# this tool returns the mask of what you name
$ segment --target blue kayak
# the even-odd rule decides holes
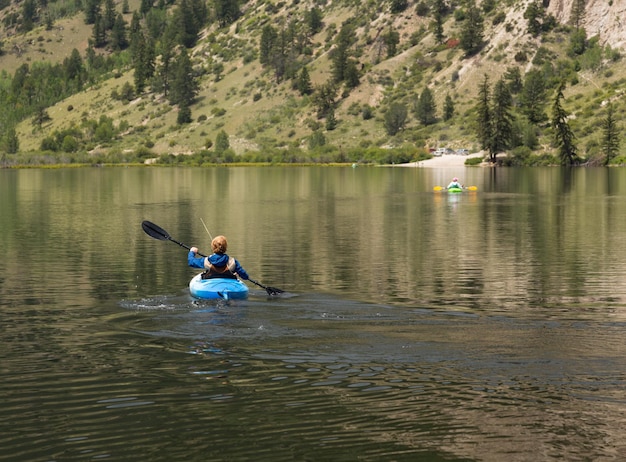
[[[193,297],[201,299],[247,299],[249,290],[243,282],[237,279],[227,278],[218,278],[202,279],[202,272],[193,277],[189,284],[190,293]]]

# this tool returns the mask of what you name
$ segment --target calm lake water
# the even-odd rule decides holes
[[[626,451],[626,169],[340,168],[244,168],[98,168],[0,171],[0,460],[15,461],[466,461],[624,460]],[[195,270],[186,266],[187,251],[173,243],[150,239],[139,226],[146,218],[164,228],[175,239],[209,253],[210,234],[226,234],[230,250],[255,280],[287,291],[274,299],[252,283],[249,301],[195,302],[186,287]],[[478,190],[455,195],[432,191],[435,185],[446,185],[454,174]]]

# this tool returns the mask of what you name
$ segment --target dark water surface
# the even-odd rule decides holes
[[[626,451],[626,169],[524,169],[312,168],[80,169],[0,171],[0,461],[118,460],[123,461],[461,461],[624,460]],[[186,249],[150,238],[140,230],[144,218],[164,227],[175,239],[208,252],[210,239],[200,219],[213,235],[226,234],[230,251],[256,280],[287,291],[274,299],[253,284],[249,301],[194,302],[186,287],[195,270],[186,267]],[[454,195],[433,192],[433,185],[445,185],[454,174],[479,191]]]

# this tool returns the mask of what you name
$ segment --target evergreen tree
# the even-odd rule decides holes
[[[447,94],[445,99],[443,111],[443,120],[446,121],[450,120],[454,115],[454,113],[455,109],[453,100],[449,94]]]
[[[421,93],[415,105],[414,111],[419,122],[426,126],[436,123],[436,104],[431,90],[426,86]]]
[[[467,56],[476,54],[482,48],[483,44],[484,24],[483,17],[480,10],[476,5],[474,0],[468,0],[469,5],[468,6],[465,20],[462,27],[460,39],[460,46],[465,51]]]
[[[354,32],[352,27],[348,24],[344,24],[336,40],[335,48],[332,49],[330,53],[331,63],[331,70],[334,82],[338,83],[344,81],[346,76],[346,71],[350,57],[350,48],[354,39],[353,34]]]
[[[80,54],[75,47],[71,52],[69,57],[64,59],[63,65],[65,76],[66,81],[76,83],[76,88],[79,89],[82,87],[85,72],[82,58]]]
[[[177,120],[177,124],[181,125],[184,124],[192,122],[192,115],[191,110],[188,104],[183,100],[179,105],[178,109]]]
[[[159,91],[163,93],[165,97],[168,97],[170,89],[170,83],[172,71],[171,70],[172,62],[174,54],[173,53],[174,42],[172,37],[165,34],[160,43],[160,65],[157,71],[155,69],[154,90]]]
[[[308,29],[307,33],[311,35],[315,34],[321,31],[323,27],[323,15],[321,11],[318,7],[314,7],[304,13],[304,22]]]
[[[215,15],[221,28],[233,23],[240,15],[239,3],[238,0],[214,0]]]
[[[606,116],[602,123],[602,146],[605,156],[604,166],[609,165],[610,161],[616,156],[619,149],[620,142],[619,131],[616,118],[615,117],[615,111],[612,103],[607,104]]]
[[[434,0],[432,10],[433,21],[431,25],[436,40],[439,44],[443,43],[444,39],[444,29],[443,25],[445,16],[447,12],[447,6],[445,0]]]
[[[170,100],[173,104],[185,104],[190,107],[198,91],[198,85],[193,73],[193,68],[187,50],[183,47],[176,59],[173,67],[174,77],[171,83]]]
[[[516,66],[507,68],[504,77],[507,82],[509,90],[512,95],[518,94],[521,90],[522,92],[523,84],[520,68]]]
[[[178,7],[174,12],[172,22],[178,30],[180,43],[187,48],[192,48],[197,42],[200,28],[191,0],[181,0],[181,1]]]
[[[134,62],[134,84],[136,93],[141,94],[144,90],[148,80],[149,70],[147,67],[147,59],[148,53],[146,40],[144,34],[141,34],[135,38],[137,41],[135,50],[136,56]]]
[[[139,11],[144,18],[151,9],[152,9],[153,5],[153,0],[141,0],[140,5]]]
[[[391,0],[391,13],[395,14],[403,12],[407,8],[408,4],[408,0]]]
[[[489,150],[492,155],[492,160],[495,160],[495,156],[500,152],[504,151],[509,147],[513,135],[512,131],[513,123],[513,117],[510,112],[512,104],[512,98],[504,79],[500,79],[496,84],[494,88],[492,100],[493,100],[491,115],[491,127],[492,135]]]
[[[569,166],[573,165],[578,162],[577,153],[577,148],[575,144],[575,137],[567,121],[568,115],[562,107],[561,102],[563,98],[563,91],[565,87],[565,80],[559,84],[553,103],[552,110],[552,125],[555,132],[555,141],[557,145],[559,157],[562,165]]]
[[[313,93],[311,100],[312,104],[316,107],[318,119],[324,118],[332,108],[334,110],[336,94],[337,94],[337,89],[333,81],[328,81],[327,83],[317,87]]]
[[[479,87],[479,95],[476,109],[477,119],[477,137],[480,143],[482,149],[488,149],[490,146],[492,136],[491,121],[492,117],[491,112],[491,101],[489,80],[487,75],[485,73],[483,81]],[[495,157],[492,157],[490,161],[495,162]]]
[[[433,20],[431,25],[436,42],[440,44],[444,43],[444,38],[443,15],[436,7],[433,12]]]
[[[391,58],[397,54],[397,47],[400,41],[400,36],[398,32],[394,30],[390,27],[387,33],[383,35],[383,40],[385,44],[387,51],[387,58]]]
[[[129,32],[129,44],[131,59],[134,65],[139,56],[138,50],[141,40],[141,35],[143,35],[141,24],[141,19],[139,13],[135,10],[132,16],[131,21],[128,32]]]
[[[35,0],[24,0],[22,7],[22,19],[21,30],[24,32],[28,32],[32,30],[37,19],[37,4]]]
[[[120,51],[126,49],[128,46],[128,40],[126,34],[126,23],[121,13],[116,16],[116,18],[111,32],[110,41],[111,48],[116,51]]]
[[[335,116],[335,112],[334,108],[330,108],[326,115],[326,120],[325,127],[327,131],[331,131],[335,129],[337,125],[337,121]]]
[[[114,0],[104,0],[104,5],[105,5],[103,17],[103,26],[107,31],[112,29],[116,19],[116,15],[115,4]]]
[[[543,21],[545,17],[545,13],[542,5],[540,0],[533,0],[527,7],[525,11],[523,16],[528,22],[528,33],[535,37],[539,35],[543,28]]]
[[[546,116],[544,108],[546,103],[546,92],[544,78],[541,72],[537,70],[531,70],[526,74],[522,90],[520,97],[521,111],[528,119],[532,123],[537,124],[546,120]]]
[[[576,29],[582,28],[586,14],[585,7],[586,0],[573,0],[569,23],[570,22]]]
[[[100,15],[101,7],[101,0],[84,0],[85,22],[87,25],[95,24],[96,18]]]
[[[104,26],[104,22],[100,13],[98,13],[93,24],[93,32],[92,36],[93,46],[96,48],[103,48],[106,44],[106,31]]]
[[[406,106],[400,103],[392,103],[388,110],[386,112],[384,116],[384,122],[386,131],[388,135],[393,136],[397,134],[401,130],[405,127],[407,120],[407,115],[408,115]]]
[[[297,82],[297,89],[301,95],[308,95],[312,93],[312,87],[310,78],[309,73],[306,66],[303,66],[298,77]]]
[[[357,63],[354,59],[349,59],[346,67],[344,79],[346,87],[349,89],[356,88],[360,83],[360,79],[359,72],[357,68]]]
[[[574,58],[583,55],[587,48],[587,37],[585,29],[580,28],[573,31],[570,36],[570,42],[568,50],[568,56]]]
[[[268,24],[263,27],[260,40],[259,49],[259,60],[261,64],[265,66],[270,65],[273,51],[276,46],[278,39],[278,33],[274,27],[270,24]]]
[[[10,127],[7,131],[5,137],[4,144],[5,150],[7,154],[16,154],[19,150],[19,139],[16,131],[14,127]]]

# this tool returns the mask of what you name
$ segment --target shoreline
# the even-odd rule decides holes
[[[479,152],[463,156],[461,155],[447,154],[429,159],[415,162],[394,165],[400,167],[436,168],[452,168],[465,167],[465,162],[467,159],[484,156],[484,152]]]

